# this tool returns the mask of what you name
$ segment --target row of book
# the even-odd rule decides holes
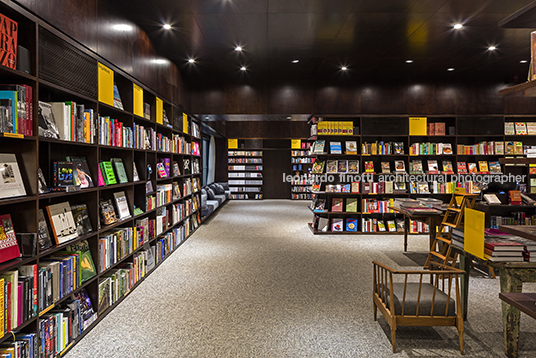
[[[536,216],[527,216],[527,214],[523,212],[512,212],[512,216],[500,216],[494,215],[490,216],[490,228],[498,229],[500,225],[536,225]]]
[[[461,144],[457,144],[457,151],[458,155],[524,155],[524,147],[522,142],[517,142],[509,141],[505,142],[501,141],[484,141],[473,145]]]
[[[228,156],[232,157],[239,156],[245,156],[245,157],[249,156],[253,156],[258,157],[263,155],[263,152],[261,151],[228,151]]]
[[[349,121],[321,121],[316,124],[312,124],[315,129],[316,135],[353,135],[354,131],[353,122]]]
[[[230,185],[262,185],[263,181],[261,180],[229,180],[228,183]]]
[[[256,194],[252,197],[249,196],[251,195],[245,194],[231,194],[230,197],[230,199],[241,200],[246,200],[252,198],[250,199],[260,200],[263,198],[263,194]]]
[[[262,173],[258,172],[247,172],[243,173],[228,173],[228,178],[262,178]]]
[[[438,143],[424,142],[422,143],[414,143],[409,146],[409,155],[453,155],[452,144],[450,143]]]
[[[258,166],[253,165],[247,166],[241,165],[243,166],[231,165],[227,167],[229,171],[261,171],[263,170],[263,166],[261,165],[256,165]]]
[[[291,199],[296,200],[311,200],[312,198],[312,194],[300,194],[292,193],[291,195]]]
[[[10,84],[5,85],[0,85],[0,132],[5,133],[19,134],[29,136],[33,136],[33,89],[31,86],[22,84],[18,85]]]
[[[404,154],[404,142],[391,142],[377,141],[372,143],[364,142],[362,144],[362,155],[385,155]]]
[[[233,192],[249,192],[253,193],[256,192],[261,192],[262,187],[236,187],[232,186],[234,187],[230,187],[230,191]]]
[[[301,157],[299,158],[291,158],[291,163],[304,164],[313,163],[313,158],[305,157]]]
[[[262,158],[229,158],[228,161],[228,163],[233,164],[258,164],[262,163]]]
[[[292,193],[306,193],[311,192],[311,191],[310,187],[306,186],[293,186],[291,190]]]
[[[308,156],[309,154],[309,150],[291,150],[291,156],[296,157],[301,157]],[[302,142],[301,144],[303,149],[309,149],[311,146],[311,142]],[[305,147],[304,146],[304,145],[309,145]]]
[[[504,122],[504,135],[536,135],[536,122]]]
[[[312,226],[317,230],[323,232],[359,232],[358,219],[354,218],[327,218],[315,216]],[[404,219],[384,220],[374,218],[361,218],[361,232],[404,232]],[[409,233],[429,233],[429,226],[422,222],[414,220],[410,220]]]

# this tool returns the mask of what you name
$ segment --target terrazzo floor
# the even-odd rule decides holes
[[[185,357],[392,357],[460,357],[457,334],[455,327],[399,327],[397,331],[397,355],[392,353],[389,327],[381,315],[374,322],[372,310],[372,259],[397,268],[419,268],[418,259],[425,257],[428,236],[411,236],[407,254],[403,254],[403,236],[380,236],[312,235],[306,225],[312,217],[305,201],[265,200],[260,201],[231,201],[203,226],[67,354],[66,358]],[[475,276],[470,280],[469,315],[465,325],[465,357],[504,357],[499,281]],[[536,320],[522,315],[519,357],[536,357]],[[525,284],[524,292],[536,292],[536,284]]]

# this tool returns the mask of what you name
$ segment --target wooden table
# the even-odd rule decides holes
[[[500,286],[501,294],[521,293],[523,282],[536,282],[536,262],[494,262],[479,258],[465,251],[460,247],[453,244],[451,249],[460,255],[460,268],[467,273],[461,277],[462,312],[465,321],[467,319],[469,280],[469,274],[471,261],[479,262],[498,270],[500,274]],[[520,322],[520,309],[514,306],[502,301],[503,328],[504,334],[505,352],[506,356],[514,358],[518,356],[518,345]],[[516,235],[528,238],[536,241],[536,235],[531,234],[529,230],[525,227],[521,227],[521,231],[512,226],[500,226],[498,230]],[[527,235],[532,235],[532,237],[528,237]]]
[[[429,225],[430,230],[429,235],[429,239],[430,241],[429,246],[431,250],[436,234],[436,227],[439,226],[442,221],[444,214],[443,212],[439,211],[436,213],[415,213],[411,214],[404,210],[392,207],[389,208],[399,213],[404,215],[404,252],[407,252],[408,237],[409,229],[409,221],[412,220],[422,221]]]
[[[536,319],[536,293],[499,293],[499,298],[504,301],[508,304],[515,307],[533,318]]]

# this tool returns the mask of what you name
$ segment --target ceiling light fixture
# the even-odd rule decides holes
[[[191,58],[187,61],[190,63],[195,63],[195,59]]]
[[[404,62],[408,64],[409,64],[414,62],[415,61],[409,59]]]
[[[492,46],[488,47],[489,52],[490,51],[492,51],[496,50],[496,46]]]
[[[453,26],[454,29],[461,29],[463,28],[463,24],[459,23],[455,24]]]
[[[522,64],[529,62],[526,60],[521,60],[520,63],[524,63]]]
[[[114,29],[118,31],[123,31],[127,32],[128,31],[132,31],[133,29],[134,28],[130,25],[126,24],[117,24],[112,26],[113,28]]]
[[[340,70],[345,71],[349,69],[345,66],[344,66],[340,68],[342,69]]]
[[[170,30],[172,28],[170,24],[164,24],[163,27],[163,29],[168,30]]]
[[[449,68],[446,70],[451,72],[455,70],[455,68]]]
[[[299,62],[299,60],[297,59],[290,61],[294,64]]]
[[[248,69],[244,66],[243,66],[239,69],[242,71],[246,71]]]
[[[236,46],[234,50],[239,52],[243,50],[241,46]]]
[[[155,59],[154,58],[153,63],[158,64],[167,64],[168,61],[165,59]]]

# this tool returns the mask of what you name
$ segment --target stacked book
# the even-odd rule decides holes
[[[504,233],[496,229],[485,229],[485,238],[484,257],[490,261],[497,262],[511,262],[524,261],[523,253],[525,249],[524,245],[517,242],[517,240],[522,238]]]
[[[464,246],[464,230],[463,228],[459,229],[460,228],[453,228],[451,234],[451,238],[454,245],[463,248]]]
[[[524,249],[523,253],[524,261],[532,262],[536,262],[536,241],[516,236],[515,237],[515,241],[523,245]],[[534,254],[531,253],[534,252]]]

